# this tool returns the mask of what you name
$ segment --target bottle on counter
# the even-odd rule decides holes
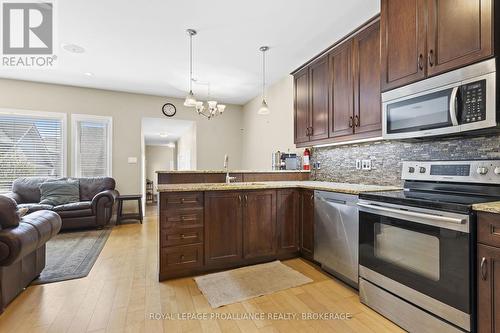
[[[303,170],[310,170],[310,151],[307,147],[304,151],[303,158]]]

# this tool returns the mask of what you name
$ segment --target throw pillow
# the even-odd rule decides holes
[[[19,208],[17,209],[17,213],[20,219],[21,218],[23,217],[28,213],[29,209],[29,208],[23,207],[24,208]]]
[[[63,180],[59,180],[47,181],[40,185],[41,199],[40,204],[46,204],[56,206],[69,203],[79,202],[79,181],[75,179],[67,179]]]

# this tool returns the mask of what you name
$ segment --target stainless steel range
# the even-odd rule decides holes
[[[405,181],[404,190],[387,192],[363,193],[359,195],[359,285],[361,301],[411,332],[470,332],[475,330],[475,277],[474,273],[476,216],[472,208],[473,204],[500,200],[500,161],[458,161],[404,162],[402,176]]]

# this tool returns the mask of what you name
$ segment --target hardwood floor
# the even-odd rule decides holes
[[[200,332],[403,332],[400,328],[360,303],[356,291],[324,274],[312,265],[301,259],[288,260],[284,263],[313,279],[313,283],[216,309],[211,309],[205,298],[197,288],[193,279],[186,278],[159,283],[157,279],[157,229],[156,212],[153,207],[148,207],[145,223],[121,225],[113,229],[112,233],[91,272],[86,278],[30,287],[17,298],[0,317],[0,332]],[[150,313],[178,314],[215,313],[221,314],[262,313],[270,313],[352,313],[353,317],[348,320],[311,320],[305,321],[267,320],[154,320],[150,319]]]

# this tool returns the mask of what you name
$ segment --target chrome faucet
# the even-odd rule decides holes
[[[227,154],[225,154],[224,161],[224,168],[226,172],[226,174],[225,183],[228,184],[232,181],[236,180],[236,177],[231,177],[229,173],[228,166],[228,160],[229,158]]]

